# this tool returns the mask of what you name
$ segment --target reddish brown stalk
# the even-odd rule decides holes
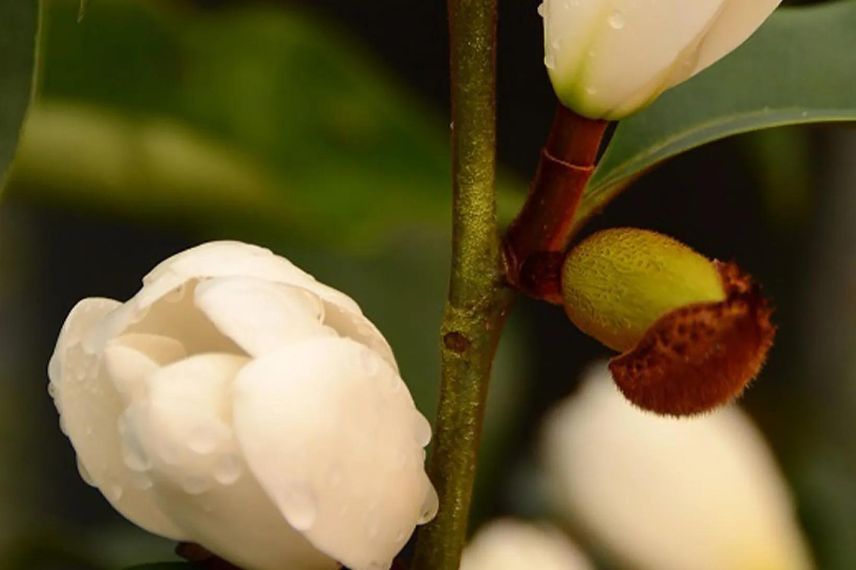
[[[582,117],[560,104],[557,109],[547,141],[541,152],[541,157],[524,207],[509,228],[504,241],[508,280],[516,288],[527,295],[561,305],[560,275],[564,252],[570,240],[573,218],[585,187],[594,170],[598,153],[608,122]]]

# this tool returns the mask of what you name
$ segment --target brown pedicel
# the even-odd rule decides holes
[[[740,395],[751,380],[756,377],[763,365],[775,335],[775,329],[770,320],[772,311],[757,285],[734,264],[715,262],[723,281],[727,297],[723,302],[690,305],[673,311],[656,320],[633,349],[613,359],[609,366],[616,383],[627,399],[639,407],[662,415],[685,416],[704,412],[729,402]]]

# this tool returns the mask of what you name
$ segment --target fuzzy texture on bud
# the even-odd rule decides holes
[[[622,354],[610,363],[615,381],[629,400],[644,409],[667,415],[689,415],[706,411],[735,399],[760,372],[773,341],[775,330],[770,321],[771,311],[758,286],[734,265],[712,262],[672,238],[653,232],[631,228],[620,228],[598,232],[574,248],[565,261],[562,277],[563,298],[567,315],[580,329]]]
[[[605,365],[593,366],[575,395],[559,405],[546,419],[541,448],[547,487],[559,512],[576,523],[611,554],[619,566],[641,570],[811,570],[814,566],[795,518],[791,495],[768,446],[749,418],[734,406],[697,418],[663,418],[629,406],[610,381]]]
[[[558,529],[547,525],[541,525],[510,519],[501,519],[492,522],[478,531],[464,551],[459,570],[594,570],[593,566],[575,544]]]
[[[143,288],[125,304],[102,298],[86,298],[70,311],[49,366],[50,386],[63,428],[76,450],[81,473],[124,516],[146,530],[176,540],[192,542],[247,570],[334,569],[341,563],[356,570],[385,570],[418,524],[431,520],[436,510],[437,496],[424,471],[424,449],[431,437],[430,425],[417,409],[401,378],[389,344],[349,296],[320,283],[285,259],[259,247],[236,242],[213,242],[182,252],[161,263],[143,279]]]
[[[544,18],[545,40],[545,62],[556,93],[564,105],[580,114],[591,118],[617,120],[630,115],[653,101],[664,91],[688,79],[728,54],[749,38],[782,1],[774,0],[544,0],[540,12]]]

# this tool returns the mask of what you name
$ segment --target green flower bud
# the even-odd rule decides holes
[[[609,367],[616,383],[628,400],[644,409],[667,415],[689,415],[706,411],[730,401],[739,395],[762,368],[776,332],[770,321],[771,311],[758,286],[735,265],[711,261],[672,239],[653,232],[634,229],[614,229],[597,233],[580,244],[565,259],[562,276],[562,293],[568,315],[579,328],[622,354],[612,359]]]
[[[726,294],[719,272],[711,261],[674,239],[651,231],[629,228],[620,228],[597,232],[573,249],[564,262],[562,278],[563,297],[567,314],[576,326],[612,349],[622,352],[633,347],[656,320],[673,310],[693,304],[724,301]]]

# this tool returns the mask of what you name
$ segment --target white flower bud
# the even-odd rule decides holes
[[[719,60],[743,43],[766,19],[782,1],[777,0],[545,0],[540,8],[545,28],[545,60],[555,91],[564,105],[580,114],[591,118],[617,120],[629,115],[650,103],[665,90],[682,82]]]
[[[593,570],[593,565],[589,563],[582,552],[559,530],[551,526],[528,523],[511,519],[500,519],[479,530],[465,550],[459,570]]]
[[[333,569],[342,564],[356,570],[385,570],[418,525],[434,518],[438,497],[424,471],[424,449],[431,437],[430,425],[415,407],[410,393],[400,377],[390,346],[351,298],[318,282],[288,261],[261,248],[236,242],[214,242],[185,251],[161,263],[143,281],[143,288],[126,303],[94,298],[82,300],[68,316],[49,367],[50,386],[64,429],[75,448],[81,472],[127,518],[148,531],[173,539],[194,542],[246,570]]]
[[[760,432],[737,407],[724,408],[708,415],[680,419],[655,415],[632,407],[616,389],[605,366],[598,366],[582,385],[578,394],[559,406],[547,420],[543,448],[548,487],[560,512],[582,526],[624,565],[641,570],[712,570],[735,569],[758,570],[808,570],[814,567],[795,519],[790,493]]]

